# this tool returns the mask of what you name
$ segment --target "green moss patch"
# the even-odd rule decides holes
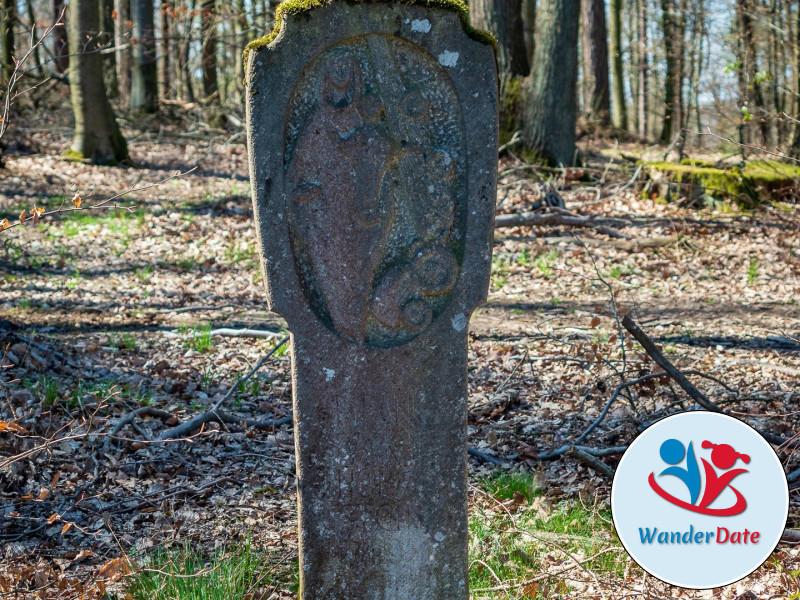
[[[794,195],[800,180],[800,166],[773,161],[752,161],[743,168],[735,167],[717,167],[706,161],[684,161],[680,164],[665,162],[645,162],[645,172],[649,174],[649,181],[643,193],[647,197],[669,201],[682,199],[689,204],[713,205],[720,202],[726,202],[745,209],[753,208],[763,203],[784,200]]]
[[[244,50],[244,63],[245,73],[247,73],[248,59],[250,53],[266,46],[276,38],[281,30],[285,16],[301,14],[331,4],[335,0],[286,0],[277,6],[275,13],[275,22],[272,31],[268,34],[249,43]],[[442,8],[457,11],[464,31],[472,38],[482,43],[489,44],[496,48],[496,40],[490,33],[473,28],[469,22],[468,5],[462,0],[346,0],[352,4],[399,3],[410,5],[420,5],[430,8]]]

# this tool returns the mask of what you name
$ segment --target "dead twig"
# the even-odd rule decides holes
[[[622,324],[625,328],[642,346],[650,357],[694,400],[701,406],[709,411],[723,413],[722,409],[712,401],[710,400],[691,383],[682,372],[673,365],[663,354],[649,337],[638,326],[627,313],[622,320]]]
[[[631,240],[634,239],[606,225],[598,223],[596,219],[572,214],[546,213],[537,213],[526,212],[517,214],[496,216],[495,221],[495,228],[523,226],[557,225],[590,228],[616,239]]]
[[[208,411],[196,416],[182,424],[165,431],[160,437],[160,441],[182,438],[198,429],[203,425],[209,422],[215,422],[228,424],[245,423],[249,426],[257,428],[267,428],[291,421],[291,417],[265,422],[242,419],[219,411],[220,406],[231,398],[240,384],[250,379],[276,351],[289,341],[290,337],[286,336],[273,347],[270,352],[260,359],[250,372],[240,378],[231,386],[226,394]]]

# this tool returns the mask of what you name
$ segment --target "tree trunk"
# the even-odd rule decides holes
[[[161,5],[160,12],[160,44],[161,48],[159,54],[158,76],[159,96],[165,100],[170,96],[171,78],[171,60],[172,54],[170,46],[172,35],[171,23],[174,9],[170,3],[165,2]]]
[[[522,11],[522,0],[470,0],[469,7],[471,25],[477,28],[489,31],[497,40],[497,57],[501,99],[500,106],[500,122],[501,136],[506,139],[519,128],[521,78],[529,75],[530,67],[525,44]]]
[[[639,126],[638,133],[639,138],[643,141],[647,141],[649,132],[648,123],[649,114],[648,109],[648,74],[649,70],[648,63],[647,24],[647,0],[639,0],[638,10],[637,27],[639,46],[639,50],[638,55],[639,59],[638,70],[638,92],[639,96],[638,107],[639,114],[638,123]]]
[[[195,102],[196,99],[192,82],[192,75],[189,63],[189,54],[194,17],[195,5],[195,0],[189,0],[188,10],[183,22],[183,36],[179,45],[178,66],[178,71],[181,75],[182,82],[181,91],[181,99],[185,99],[190,102]]]
[[[524,35],[527,53],[527,57],[531,60],[534,55],[535,51],[535,41],[534,37],[536,18],[536,0],[523,0],[522,5],[522,10]]]
[[[34,38],[34,44],[36,44],[37,34],[37,22],[34,11],[33,0],[26,0],[26,7]],[[33,54],[37,77],[41,78],[45,78],[39,45],[34,45]]]
[[[98,50],[99,45],[100,15],[98,0],[70,0],[69,36],[71,60],[70,75],[70,90],[75,122],[75,131],[73,143],[66,155],[78,159],[88,159],[97,164],[110,164],[129,159],[126,143],[117,124],[107,96],[103,78],[102,57]]]
[[[543,0],[538,8],[537,21],[536,51],[531,74],[526,91],[523,110],[524,138],[527,145],[538,153],[543,160],[556,165],[572,165],[575,157],[575,129],[577,105],[576,91],[577,83],[577,62],[578,30],[580,7],[579,0]]]
[[[147,112],[155,112],[158,107],[158,85],[153,0],[131,0],[131,11],[133,23],[132,39],[133,51],[133,72],[130,103],[131,110],[141,110]]]
[[[588,119],[602,127],[609,127],[610,121],[609,77],[607,34],[604,0],[582,0],[583,30],[583,62],[585,106]]]
[[[613,92],[612,101],[612,121],[615,127],[623,130],[627,129],[627,115],[624,86],[624,73],[622,59],[621,30],[621,20],[622,0],[610,0],[610,17],[609,26]]]
[[[217,65],[217,23],[216,0],[202,0],[201,8],[202,34],[202,48],[201,55],[204,95],[207,100],[218,98]]]
[[[753,15],[755,8],[753,0],[736,0],[736,12],[741,53],[740,60],[742,64],[739,91],[742,101],[752,116],[752,121],[756,123],[759,130],[762,144],[767,145],[769,138],[769,126],[760,83],[757,79],[758,72],[756,54],[756,45],[754,33],[754,20]]]
[[[102,33],[100,38],[101,43],[104,49],[113,49],[115,45],[114,4],[114,0],[100,0],[101,12],[101,27]],[[119,92],[118,87],[116,64],[116,52],[110,52],[104,55],[104,70],[107,77],[109,97],[117,97]]]
[[[115,10],[117,14],[115,21],[115,41],[119,107],[127,107],[130,103],[132,82],[131,71],[132,62],[130,21],[131,17],[130,0],[115,0]]]
[[[69,68],[69,56],[67,26],[67,14],[66,7],[63,0],[52,0],[52,13],[53,23],[57,25],[52,33],[53,41],[54,66],[57,73],[65,73]]]
[[[795,15],[794,48],[794,84],[796,93],[800,94],[800,6]],[[796,98],[793,104],[795,112],[790,145],[790,154],[795,157],[800,157],[800,98]]]
[[[469,5],[470,20],[473,27],[491,32],[497,40],[497,52],[498,70],[501,75],[525,76],[530,72],[530,67],[525,44],[523,20],[522,15],[522,0],[470,0]]]
[[[665,64],[666,73],[664,80],[665,91],[664,98],[664,113],[663,124],[660,139],[662,143],[667,144],[671,143],[674,129],[673,123],[676,119],[675,108],[675,75],[677,68],[675,59],[674,38],[675,33],[674,20],[674,0],[661,0],[662,8],[662,28],[664,40]]]
[[[16,10],[16,0],[3,0],[0,4],[0,43],[2,46],[2,55],[0,58],[0,83],[5,86],[11,79],[15,68],[15,47],[14,28],[17,19]]]

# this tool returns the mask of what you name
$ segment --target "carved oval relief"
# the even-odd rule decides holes
[[[446,307],[458,278],[462,260],[466,210],[466,158],[463,117],[457,94],[445,69],[429,53],[406,39],[380,34],[349,38],[318,55],[306,68],[291,97],[286,122],[284,163],[288,224],[293,255],[303,290],[315,314],[338,335],[354,342],[384,347],[405,343],[427,329]]]

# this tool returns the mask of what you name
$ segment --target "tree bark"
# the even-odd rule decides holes
[[[207,101],[218,97],[217,62],[217,21],[216,0],[202,0],[201,8],[202,34],[203,41],[201,55],[204,94]]]
[[[168,2],[164,2],[160,8],[160,46],[158,72],[158,78],[159,96],[165,100],[170,96],[172,67],[171,63],[172,53],[170,46],[172,35],[173,6]]]
[[[37,22],[34,11],[33,0],[26,0],[26,7],[29,21],[33,31],[34,39],[36,39],[37,33]],[[37,77],[41,78],[45,78],[39,45],[35,45],[33,51],[33,56],[36,69]]]
[[[114,4],[114,0],[100,0],[101,18],[101,29],[100,42],[104,50],[114,49],[115,43]],[[108,87],[109,97],[117,97],[119,92],[118,87],[116,64],[116,51],[104,54],[104,71],[106,74]]]
[[[621,22],[622,0],[610,0],[610,16],[609,25],[611,62],[613,93],[612,100],[612,122],[615,127],[625,130],[628,126],[624,84],[624,73],[622,59],[621,30]]]
[[[153,0],[131,0],[131,11],[133,23],[132,39],[133,53],[133,72],[130,103],[131,110],[141,110],[147,112],[155,112],[158,107],[158,86],[155,33]]]
[[[70,0],[69,36],[71,60],[70,73],[70,90],[75,122],[74,140],[67,154],[73,158],[88,159],[97,164],[110,164],[129,159],[126,142],[117,124],[107,96],[103,77],[102,56],[98,51],[99,47],[100,13],[98,0]]]
[[[14,28],[17,19],[16,10],[16,0],[3,0],[0,4],[0,43],[2,46],[2,54],[0,58],[0,77],[2,85],[6,85],[11,80],[15,67],[15,47]]]
[[[52,33],[53,39],[54,66],[57,73],[65,73],[69,68],[69,56],[67,26],[67,14],[65,5],[63,0],[52,0],[52,13],[53,23],[57,25]]]
[[[800,93],[800,6],[795,14],[794,49],[794,82],[796,93]],[[793,104],[794,108],[794,120],[790,145],[790,154],[795,157],[800,157],[800,98],[796,98]]]
[[[522,9],[524,35],[527,53],[527,57],[531,60],[534,55],[535,51],[535,35],[534,37],[536,18],[536,0],[523,0]]]
[[[195,0],[189,0],[188,9],[185,17],[183,21],[183,36],[179,45],[177,61],[178,65],[177,70],[181,77],[182,83],[180,90],[181,98],[193,103],[196,100],[192,80],[192,76],[189,64],[189,52],[191,40],[191,34],[193,27],[195,4]]]
[[[754,30],[754,14],[755,6],[753,0],[736,0],[736,12],[740,45],[741,76],[739,80],[741,101],[746,105],[759,131],[762,144],[767,145],[769,140],[769,125],[765,109],[761,85],[757,79],[758,68]]]
[[[500,121],[501,137],[508,138],[519,126],[520,96],[521,82],[520,78],[527,76],[531,70],[525,43],[522,10],[522,0],[470,0],[469,7],[471,24],[476,28],[489,31],[497,40],[497,50],[498,72],[500,84]]]
[[[577,103],[576,99],[578,28],[580,7],[579,0],[543,0],[538,8],[536,49],[531,75],[528,80],[523,109],[523,137],[526,144],[538,153],[544,161],[557,165],[572,165],[575,157],[575,130]]]
[[[119,107],[126,107],[130,104],[132,81],[131,71],[132,63],[132,53],[130,48],[131,38],[130,24],[131,14],[131,0],[115,0],[115,10],[117,14],[115,21],[115,44]]]
[[[675,109],[675,75],[677,68],[675,60],[674,37],[675,33],[674,14],[675,9],[673,0],[661,0],[662,14],[662,28],[664,41],[665,63],[666,74],[664,80],[664,113],[662,129],[660,139],[662,143],[667,144],[672,143],[673,131],[673,124],[676,118]]]
[[[647,25],[647,0],[639,0],[637,20],[637,28],[639,44],[639,50],[638,55],[639,59],[638,70],[638,92],[639,96],[638,107],[639,114],[638,123],[639,127],[638,132],[639,138],[643,141],[647,141],[649,132],[648,123],[649,116],[648,105],[648,79],[649,69],[648,62]]]
[[[498,70],[501,75],[522,76],[528,75],[530,67],[525,44],[523,19],[522,14],[522,0],[469,0],[469,11],[471,24],[476,28],[486,30],[493,34],[497,41],[497,52]]]
[[[610,122],[609,71],[606,21],[604,0],[582,0],[583,32],[583,63],[585,108],[588,119],[602,127],[608,127]]]

